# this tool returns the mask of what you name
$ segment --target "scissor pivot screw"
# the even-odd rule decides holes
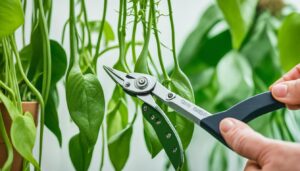
[[[167,98],[169,100],[173,99],[175,96],[173,93],[168,93]]]
[[[147,79],[144,77],[140,77],[136,80],[135,84],[138,89],[143,89],[147,87],[148,83]]]

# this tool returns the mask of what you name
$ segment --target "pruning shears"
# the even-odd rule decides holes
[[[219,125],[222,119],[229,117],[237,119],[246,123],[266,113],[285,107],[285,105],[273,98],[270,92],[265,92],[249,98],[237,104],[225,111],[213,114],[187,100],[164,87],[156,78],[150,75],[138,73],[126,73],[104,66],[105,70],[112,79],[119,85],[120,85],[127,94],[134,96],[143,101],[142,110],[143,114],[147,121],[151,124],[155,131],[171,162],[175,169],[179,169],[182,165],[184,157],[181,142],[178,135],[176,132],[174,127],[162,109],[156,103],[153,97],[155,97],[184,117],[190,120],[206,130],[209,133],[226,146],[228,147],[219,130]]]

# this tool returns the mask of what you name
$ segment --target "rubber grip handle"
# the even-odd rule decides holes
[[[266,92],[249,98],[239,103],[227,110],[208,117],[201,120],[199,125],[203,128],[221,142],[225,145],[228,146],[224,139],[223,138],[219,129],[220,122],[225,118],[229,118],[228,117],[237,119],[246,123],[266,113],[274,111],[278,109],[286,107],[284,106],[286,105],[278,101],[273,98],[271,92]]]

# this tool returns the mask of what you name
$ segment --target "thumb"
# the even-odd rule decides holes
[[[279,101],[280,101],[288,105],[292,105],[295,106],[300,105],[300,79],[295,79],[297,80],[294,80],[282,82],[273,86],[271,89],[273,97]]]
[[[242,122],[232,118],[226,118],[221,121],[220,126],[221,133],[223,137],[229,146],[235,151],[239,154],[251,160],[257,161],[260,162],[264,160],[265,155],[270,148],[269,140],[251,129],[249,126]]]

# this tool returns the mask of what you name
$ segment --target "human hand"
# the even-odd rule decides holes
[[[296,109],[300,109],[300,64],[299,64],[281,78],[277,81],[271,86],[270,87],[270,91],[271,91],[274,98],[283,103],[285,103],[288,108],[291,109],[295,110]]]
[[[248,159],[249,159],[245,167],[245,171],[300,171],[300,165],[299,161],[300,153],[300,144],[292,143],[269,139],[264,137],[260,134],[251,129],[249,126],[242,122],[232,118],[227,118],[222,120],[220,124],[220,128],[222,135],[227,143],[234,151]]]

